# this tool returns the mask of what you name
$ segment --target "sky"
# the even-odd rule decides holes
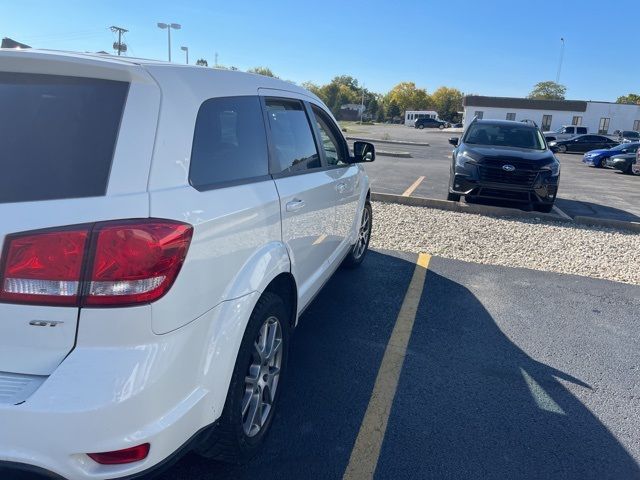
[[[259,66],[269,67],[279,77],[297,82],[327,83],[336,75],[351,75],[371,91],[385,93],[400,81],[412,81],[431,92],[443,85],[457,88],[467,94],[526,97],[536,82],[556,79],[560,56],[561,38],[566,39],[560,82],[566,86],[568,99],[612,101],[631,92],[640,93],[640,64],[638,49],[640,0],[615,0],[608,9],[600,0],[566,0],[558,2],[542,2],[538,0],[411,0],[329,0],[309,2],[302,0],[181,0],[112,0],[99,2],[90,0],[0,0],[0,34],[38,48],[84,51],[111,51],[116,36],[107,28],[112,25],[127,28],[128,56],[167,59],[167,31],[158,29],[157,22],[182,24],[182,30],[172,32],[172,61],[185,62],[185,55],[180,46],[188,46],[191,64],[203,57],[213,66],[216,52],[219,64],[244,69]]]

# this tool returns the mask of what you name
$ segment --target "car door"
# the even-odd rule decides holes
[[[338,255],[350,246],[351,235],[356,224],[360,195],[360,183],[361,173],[359,165],[348,163],[349,155],[348,146],[338,127],[329,114],[317,105],[311,105],[312,112],[315,119],[315,125],[320,144],[320,149],[328,168],[328,172],[334,180],[334,186],[336,193],[336,224],[335,251],[334,255]]]
[[[569,143],[570,148],[568,150],[576,152],[585,152],[594,149],[593,144],[592,136],[582,136]]]
[[[335,206],[336,194],[334,177],[324,168],[314,135],[314,128],[305,104],[301,99],[264,96],[265,92],[261,91],[263,98],[263,107],[267,120],[270,149],[270,168],[280,199],[280,207],[282,222],[282,240],[287,246],[292,264],[292,272],[298,285],[299,295],[299,307],[303,309],[323,283],[328,259],[332,251],[332,238],[335,234]]]

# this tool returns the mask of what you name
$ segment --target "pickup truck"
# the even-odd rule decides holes
[[[563,126],[558,129],[554,131],[548,131],[542,132],[547,142],[557,140],[565,140],[573,137],[577,135],[588,134],[588,128],[584,126],[566,125],[568,126]]]

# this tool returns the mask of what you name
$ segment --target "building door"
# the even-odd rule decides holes
[[[542,131],[549,131],[551,128],[552,119],[552,115],[544,115],[543,114],[541,127]]]

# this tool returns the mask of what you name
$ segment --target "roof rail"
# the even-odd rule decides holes
[[[538,126],[536,122],[532,120],[528,119],[524,119],[520,122],[530,124],[537,128],[538,128]]]

